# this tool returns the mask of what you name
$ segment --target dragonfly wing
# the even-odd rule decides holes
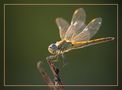
[[[71,24],[74,24],[78,22],[78,21],[82,23],[84,23],[86,19],[86,14],[84,9],[82,8],[78,8],[80,9],[75,10],[75,12],[74,12],[72,17]]]
[[[96,18],[92,20],[84,29],[84,30],[72,39],[72,42],[75,42],[86,41],[90,39],[96,34],[100,27],[102,22],[102,18]]]
[[[56,18],[56,23],[59,29],[60,38],[63,39],[64,39],[65,34],[69,26],[69,23],[65,20],[62,18]]]
[[[74,13],[72,17],[71,24],[66,32],[65,36],[65,40],[71,41],[72,36],[74,36],[82,31],[85,26],[84,22],[85,24],[86,14],[83,8],[78,8],[80,9],[77,9]],[[80,30],[80,31],[79,32],[79,30]]]

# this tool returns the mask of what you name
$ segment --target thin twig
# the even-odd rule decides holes
[[[59,69],[57,68],[56,67],[54,63],[50,60],[47,60],[48,63],[52,72],[54,76],[54,85],[60,89],[60,90],[64,90],[63,83],[62,85],[61,79],[59,75]]]
[[[52,72],[54,77],[54,78],[53,82],[43,67],[42,63],[40,60],[37,64],[37,68],[41,74],[44,80],[47,84],[49,86],[50,90],[64,90],[64,88],[59,75],[59,69],[57,68],[56,67],[54,63],[50,60],[47,60],[47,61]]]
[[[54,80],[52,81],[49,76],[45,71],[43,67],[42,63],[40,60],[37,64],[37,67],[42,76],[44,80],[48,85],[50,89],[55,90],[64,90],[64,89],[61,79],[59,75],[59,70],[52,61],[56,59],[58,56],[56,55],[49,55],[51,56],[46,57],[46,59],[51,71],[52,71],[54,78]],[[49,85],[53,85],[53,87],[51,86]]]
[[[54,85],[53,87],[54,84],[52,80],[50,79],[49,75],[48,75],[43,67],[42,62],[40,60],[37,64],[37,68],[41,74],[44,80],[47,84],[50,89],[51,90],[57,90],[57,89]],[[51,85],[52,85],[52,86],[51,87]]]

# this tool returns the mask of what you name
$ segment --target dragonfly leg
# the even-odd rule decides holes
[[[61,69],[68,64],[68,63],[65,56],[64,55],[63,53],[61,56],[62,60],[62,64]]]
[[[53,61],[58,59],[58,56],[56,55],[49,55],[51,56],[47,56],[46,59],[47,60],[53,60]]]

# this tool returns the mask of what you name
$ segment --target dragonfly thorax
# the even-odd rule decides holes
[[[66,52],[72,49],[72,45],[73,46],[71,42],[68,42],[64,40],[60,40],[62,41],[59,41],[50,45],[49,44],[48,51],[52,54],[58,54],[56,55],[63,54],[65,52]]]
[[[71,42],[70,41],[62,40],[57,42],[56,43],[56,44],[58,47],[61,53],[63,53],[69,51],[72,47],[73,46]]]

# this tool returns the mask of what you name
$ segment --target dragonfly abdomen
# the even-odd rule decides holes
[[[100,38],[92,40],[89,40],[88,43],[99,43],[106,42],[114,40],[114,37],[107,37],[105,38]]]
[[[88,46],[97,44],[106,42],[114,40],[114,37],[107,37],[103,38],[100,38],[86,41],[78,42],[74,42],[73,44],[75,49],[78,48],[82,48]]]

